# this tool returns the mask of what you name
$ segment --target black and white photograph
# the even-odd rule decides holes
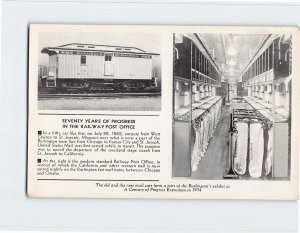
[[[290,180],[291,154],[291,91],[293,70],[292,69],[292,34],[228,34],[206,33],[175,33],[173,37],[174,55],[173,64],[174,68],[173,83],[173,156],[172,178],[179,178],[205,180],[222,180],[226,179],[271,181],[276,180]]]
[[[98,110],[121,111],[160,111],[161,107],[161,34],[147,33],[95,32],[83,31],[62,31],[54,32],[40,31],[39,36],[38,77],[38,106],[39,110]]]

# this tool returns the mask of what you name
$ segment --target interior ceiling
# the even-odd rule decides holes
[[[223,74],[226,80],[231,83],[234,83],[238,80],[239,76],[251,59],[254,56],[266,35],[253,35],[249,34],[245,35],[239,34],[199,34],[207,48],[212,56],[214,55],[215,61],[219,67]]]

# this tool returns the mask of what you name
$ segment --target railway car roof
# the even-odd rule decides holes
[[[72,44],[67,44],[59,46],[53,47],[47,47],[43,48],[41,52],[45,53],[50,55],[58,53],[58,51],[89,51],[87,52],[95,51],[108,52],[129,53],[141,54],[154,55],[160,55],[156,53],[149,53],[141,49],[134,47],[117,46],[107,45],[86,44],[78,43],[70,43]]]

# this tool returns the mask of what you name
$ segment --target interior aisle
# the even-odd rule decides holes
[[[257,35],[193,33],[174,33],[174,47],[173,108],[174,112],[172,172],[172,177],[206,180],[223,180],[227,169],[232,157],[232,168],[238,176],[230,177],[242,180],[289,180],[291,175],[291,106],[292,76],[292,34],[261,34]],[[237,129],[231,138],[228,131],[231,120]],[[233,146],[229,153],[229,141]],[[228,106],[221,106],[225,101]]]
[[[228,129],[230,106],[223,106],[220,120],[217,126],[212,138],[210,139],[208,147],[206,152],[204,156],[199,163],[197,171],[192,172],[191,178],[194,179],[209,179],[207,180],[216,179],[222,179],[225,172],[228,167],[228,163],[229,145],[228,147],[229,139]]]

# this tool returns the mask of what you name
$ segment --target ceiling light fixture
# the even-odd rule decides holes
[[[237,53],[236,49],[232,46],[230,47],[229,48],[227,52],[227,54],[231,56],[235,56]]]
[[[228,63],[228,65],[233,66],[235,66],[237,62],[235,60],[231,59]]]

